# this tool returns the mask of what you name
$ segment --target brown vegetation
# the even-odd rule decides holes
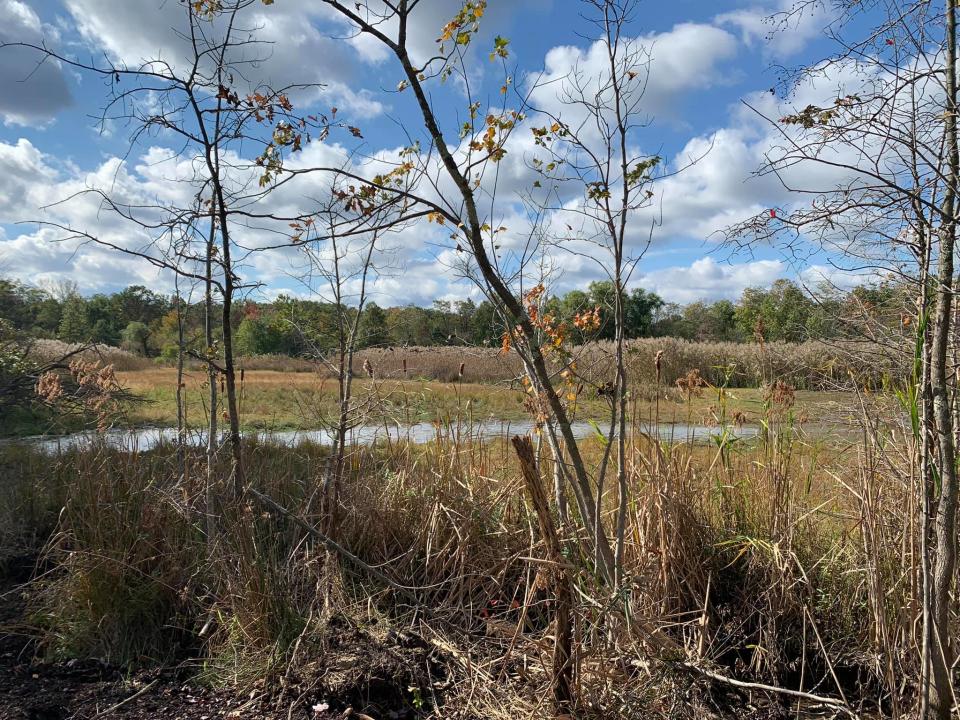
[[[849,386],[852,379],[858,386],[881,387],[885,380],[904,378],[909,374],[912,358],[879,351],[876,346],[866,343],[812,341],[800,343],[775,342],[771,343],[701,342],[669,338],[648,338],[628,341],[627,360],[631,378],[638,383],[655,384],[657,380],[656,357],[660,352],[660,383],[671,386],[693,368],[710,384],[734,387],[761,387],[771,377],[779,377],[799,389],[832,390]],[[435,347],[370,348],[357,351],[354,361],[354,372],[362,376],[367,362],[375,377],[394,379],[418,379],[473,382],[508,382],[520,378],[522,368],[516,354],[503,354],[500,349],[457,346]],[[574,353],[582,373],[589,380],[610,377],[613,360],[613,342],[597,342],[578,347]],[[274,356],[256,356],[242,359],[239,364],[247,370],[276,370],[306,372],[317,369],[317,364],[308,360]]]
[[[434,717],[541,717],[550,676],[551,598],[536,517],[523,498],[521,472],[505,440],[472,441],[439,428],[438,441],[421,447],[405,444],[350,449],[337,538],[350,553],[406,590],[385,586],[348,558],[329,554],[291,518],[250,505],[226,516],[221,548],[209,555],[202,525],[205,456],[190,452],[187,478],[178,477],[174,446],[134,456],[103,449],[66,454],[52,465],[35,453],[12,447],[0,451],[10,541],[49,536],[43,561],[53,569],[27,591],[42,630],[41,647],[48,657],[95,656],[123,665],[178,658],[200,651],[210,680],[254,688],[294,682],[299,695],[273,698],[302,709],[322,700],[342,709],[365,692],[363,669],[352,665],[354,689],[336,695],[337,678],[320,672],[353,646],[318,653],[336,626],[358,627],[366,643],[401,632],[434,649],[428,676],[410,676],[396,693],[356,707],[379,717],[396,708],[434,707]],[[636,499],[629,513],[625,561],[629,616],[614,607],[600,612],[601,593],[582,575],[577,579],[575,693],[585,717],[702,717],[726,714],[725,704],[745,701],[710,690],[715,682],[686,667],[688,659],[769,684],[798,686],[875,710],[902,699],[914,660],[907,639],[915,634],[917,558],[911,544],[911,474],[903,459],[868,443],[856,450],[860,463],[850,463],[848,450],[804,446],[773,410],[770,435],[756,447],[727,451],[698,446],[657,447],[639,439],[629,444],[629,486]],[[252,444],[244,455],[253,486],[312,526],[324,519],[311,500],[327,452],[307,445],[295,450]],[[616,488],[604,497],[604,522],[614,523]],[[600,444],[584,445],[589,463],[599,459]],[[782,700],[760,692],[764,704]]]

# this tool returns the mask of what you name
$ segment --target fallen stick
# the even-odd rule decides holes
[[[93,716],[95,718],[101,718],[111,713],[140,696],[156,685],[158,681],[155,679],[147,684],[139,690],[125,699],[114,705],[100,712]]]
[[[843,711],[856,720],[860,717],[843,701],[825,696],[820,696],[812,693],[759,683],[737,680],[698,666],[692,663],[682,663],[681,666],[717,681],[725,683],[735,687],[746,689],[785,695],[831,706]]]

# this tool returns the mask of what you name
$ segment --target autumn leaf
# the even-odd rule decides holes
[[[491,61],[495,60],[497,57],[504,58],[508,58],[508,50],[509,40],[498,35],[494,41],[494,48],[489,57]]]

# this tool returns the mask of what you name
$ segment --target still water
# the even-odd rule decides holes
[[[382,442],[406,441],[421,444],[441,439],[457,438],[467,440],[502,437],[530,433],[533,429],[532,421],[489,421],[438,426],[432,423],[367,425],[353,428],[348,435],[353,444],[367,445]],[[51,454],[84,447],[99,441],[117,449],[147,451],[161,444],[176,442],[176,428],[144,428],[111,430],[101,433],[85,432],[56,436],[34,436],[17,441],[38,447]],[[243,433],[245,438],[255,438],[261,442],[291,447],[307,442],[327,447],[333,444],[334,433],[321,429],[288,431],[251,431]],[[669,442],[708,442],[720,432],[719,428],[700,425],[672,424],[661,424],[658,429],[660,438]],[[597,435],[596,427],[586,422],[575,422],[572,427],[574,435],[579,439]],[[756,427],[744,426],[730,430],[732,435],[740,439],[755,437],[759,431]],[[191,445],[202,446],[206,444],[206,432],[192,429],[187,435],[187,440]],[[651,434],[650,429],[641,427],[646,434]]]

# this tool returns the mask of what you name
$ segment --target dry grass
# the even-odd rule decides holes
[[[381,379],[357,378],[354,388],[359,405],[368,408],[360,420],[366,423],[436,421],[467,414],[475,420],[521,420],[530,418],[523,404],[524,393],[508,383],[444,382],[423,380]],[[336,416],[336,382],[320,374],[266,370],[244,370],[240,406],[242,425],[252,429],[317,429]],[[717,392],[706,388],[700,393],[689,397],[673,385],[640,384],[634,388],[634,412],[640,420],[650,420],[658,409],[661,422],[715,425],[719,408]],[[128,420],[134,424],[172,426],[176,421],[176,372],[170,368],[153,367],[145,370],[117,373],[121,385],[145,400],[129,408]],[[795,414],[810,431],[832,427],[852,415],[853,397],[845,392],[797,391]],[[728,391],[724,397],[731,414],[738,413],[745,424],[756,424],[764,411],[766,393],[763,389],[744,388]],[[206,374],[196,369],[185,374],[188,423],[202,427],[207,416]],[[577,406],[575,418],[602,422],[609,417],[607,403],[586,387]]]
[[[143,370],[151,367],[155,364],[149,359],[109,345],[94,345],[79,355],[81,359],[88,362],[100,362],[105,365],[112,365],[116,371],[128,371]],[[48,362],[53,361],[86,346],[82,344],[73,344],[51,339],[39,339],[31,342],[29,347],[30,355],[42,362]]]
[[[286,517],[239,505],[226,514],[223,536],[212,553],[202,533],[204,459],[191,451],[186,478],[179,477],[173,446],[135,456],[102,449],[64,455],[53,472],[27,452],[8,450],[4,467],[15,468],[15,513],[57,527],[46,556],[58,570],[37,587],[34,599],[50,651],[66,656],[92,654],[124,661],[164,660],[197,643],[211,680],[248,686],[287,677],[315,677],[315,688],[332,688],[358,650],[324,642],[344,622],[377,648],[403,632],[432,648],[445,680],[404,677],[405,686],[388,701],[366,698],[373,715],[438,703],[431,718],[540,718],[546,715],[551,616],[535,519],[525,502],[518,467],[506,440],[469,440],[451,432],[421,447],[403,443],[351,449],[336,538],[364,561],[411,589],[431,612],[413,616],[407,599],[325,552]],[[805,443],[786,415],[773,409],[766,414],[771,431],[761,442],[720,449],[703,446],[655,446],[637,436],[628,449],[630,504],[625,562],[630,583],[612,604],[590,572],[591,558],[579,557],[576,679],[582,717],[701,718],[723,713],[724,696],[676,663],[687,658],[751,680],[795,686],[838,697],[835,676],[851,702],[871,708],[888,691],[908,701],[914,669],[915,558],[910,559],[910,470],[887,437],[885,450],[870,441],[844,448]],[[314,495],[325,466],[325,450],[308,444],[294,449],[251,443],[245,449],[247,473],[253,485],[314,526],[324,521]],[[609,489],[603,500],[605,525],[612,528],[617,490]],[[599,442],[585,441],[585,456],[595,470],[602,452]],[[272,374],[264,384],[290,382]]]
[[[732,387],[759,387],[778,377],[800,389],[821,390],[847,387],[853,382],[861,386],[880,387],[885,379],[905,377],[911,358],[877,350],[876,346],[863,343],[841,342],[767,343],[699,342],[668,338],[635,339],[628,343],[628,371],[637,382],[651,383],[655,380],[654,357],[662,350],[662,383],[672,385],[693,368],[712,384],[726,383]],[[355,357],[354,372],[362,376],[367,361],[380,379],[417,379],[474,382],[509,382],[517,378],[523,370],[514,354],[503,355],[499,349],[472,347],[391,347],[361,350]],[[601,382],[612,377],[613,344],[600,342],[587,344],[575,350],[580,369],[588,382]],[[239,364],[251,370],[309,371],[323,368],[306,360],[271,356],[243,358]]]
[[[864,344],[811,342],[799,343],[766,343],[698,342],[667,338],[631,340],[628,345],[629,373],[639,383],[652,383],[654,379],[654,357],[662,350],[662,383],[671,386],[693,368],[712,384],[726,384],[731,387],[760,387],[773,378],[780,378],[801,389],[835,389],[849,386],[852,378],[861,386],[879,387],[885,378],[901,378],[909,367],[910,359],[897,357],[890,353],[877,354],[875,347]],[[516,356],[493,348],[436,346],[372,348],[357,352],[354,362],[354,373],[363,377],[367,361],[378,379],[478,383],[510,383],[516,381],[522,370]],[[322,363],[307,359],[282,356],[255,356],[238,359],[238,366],[249,371],[327,374]],[[598,383],[612,376],[612,345],[608,343],[591,343],[578,348],[575,353],[581,371],[588,382]],[[144,371],[156,367],[155,361],[109,346],[97,346],[84,354],[84,358],[112,364],[117,371]],[[36,340],[30,351],[43,360],[55,359],[81,346],[54,340]],[[194,359],[187,364],[193,372],[202,371],[201,365]]]

